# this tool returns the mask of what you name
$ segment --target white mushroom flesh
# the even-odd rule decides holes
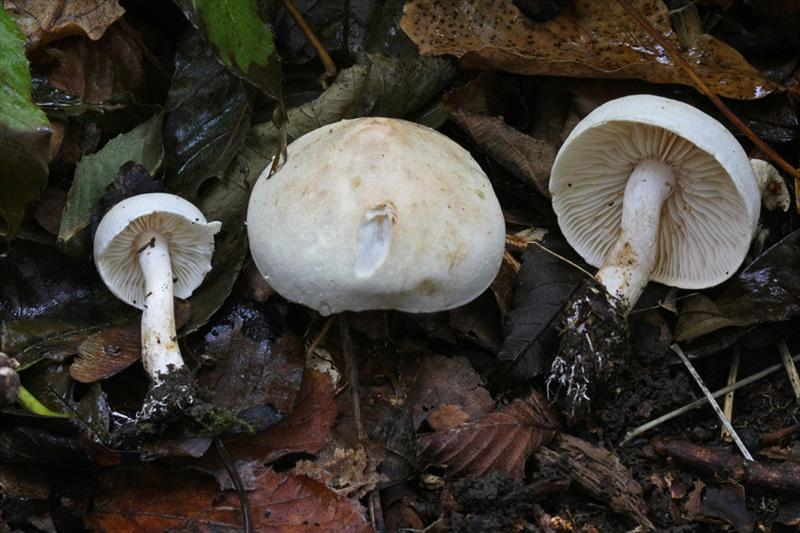
[[[174,313],[173,286],[173,277],[168,240],[158,232],[146,231],[138,236],[135,242],[139,263],[144,279],[145,294],[141,326],[142,360],[145,370],[157,384],[162,376],[183,366],[184,364],[178,345]]]

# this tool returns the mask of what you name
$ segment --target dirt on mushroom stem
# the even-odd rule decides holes
[[[587,413],[593,396],[601,392],[604,384],[608,383],[615,370],[625,364],[631,352],[629,341],[629,326],[618,299],[612,296],[595,279],[586,279],[577,290],[574,297],[562,313],[559,326],[561,339],[558,353],[553,361],[547,383],[548,396],[553,396],[563,392],[569,404],[568,416],[574,420]]]

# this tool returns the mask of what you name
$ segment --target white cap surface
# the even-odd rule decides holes
[[[580,122],[566,140],[555,160],[549,186],[560,227],[569,243],[588,263],[599,267],[611,250],[619,234],[624,192],[629,175],[638,162],[649,159],[660,161],[670,166],[675,174],[675,190],[662,206],[657,248],[658,257],[651,279],[672,286],[684,288],[706,288],[722,282],[736,271],[744,259],[758,222],[760,199],[757,181],[744,150],[730,132],[716,120],[695,108],[681,102],[650,95],[636,95],[616,99],[601,105]]]
[[[207,222],[203,214],[191,203],[175,195],[163,193],[149,193],[131,197],[116,204],[101,220],[94,237],[94,260],[101,278],[115,296],[133,306],[142,309],[144,300],[144,280],[134,244],[138,235],[151,229],[167,237],[174,281],[174,294],[180,298],[188,298],[202,282],[205,276],[211,269],[211,259],[214,247],[214,236],[222,225],[218,222]]]
[[[505,240],[505,226],[501,210],[488,178],[468,152],[435,130],[403,120],[373,117],[339,121],[306,134],[288,146],[288,161],[268,180],[269,167],[254,186],[248,209],[248,233],[253,260],[269,284],[282,296],[327,314],[348,310],[395,309],[410,312],[432,312],[452,308],[471,301],[489,286],[501,265]]]

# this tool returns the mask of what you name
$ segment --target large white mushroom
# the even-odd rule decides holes
[[[186,299],[201,283],[211,268],[211,259],[214,248],[214,236],[221,227],[221,222],[207,222],[203,214],[191,203],[175,195],[160,193],[151,193],[131,197],[116,204],[101,220],[94,237],[94,260],[101,278],[114,295],[123,301],[143,311],[141,324],[142,362],[153,382],[157,384],[168,374],[182,367],[184,363],[180,353],[176,332],[173,296]]]
[[[623,318],[633,308],[649,280],[680,288],[699,289],[714,286],[733,275],[745,258],[758,221],[760,196],[757,179],[742,146],[722,124],[695,108],[681,102],[650,95],[634,95],[606,102],[584,118],[569,135],[555,159],[549,186],[560,228],[569,243],[588,263],[599,268],[595,278],[610,296],[609,304]],[[557,380],[571,388],[570,396],[585,396],[585,383],[575,383],[575,361],[566,360],[563,351],[553,364]],[[589,335],[582,326],[579,300],[567,312],[568,336]],[[590,355],[572,353],[572,359]]]
[[[445,136],[432,129],[403,120],[373,117],[341,121],[312,131],[288,145],[286,163],[270,177],[268,167],[255,185],[248,205],[247,226],[253,260],[268,283],[286,299],[306,305],[325,315],[338,312],[377,309],[395,309],[410,312],[431,312],[449,309],[469,302],[486,289],[494,278],[502,261],[505,238],[504,218],[489,180],[469,153]]]

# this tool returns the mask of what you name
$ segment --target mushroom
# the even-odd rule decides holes
[[[201,283],[211,268],[211,259],[214,247],[214,236],[221,227],[221,222],[207,222],[203,214],[191,203],[177,196],[163,193],[150,193],[131,197],[116,204],[101,220],[94,237],[94,260],[98,271],[105,284],[117,298],[143,311],[141,325],[142,359],[145,370],[156,385],[160,384],[166,375],[184,366],[177,341],[173,296],[186,299]]]
[[[324,314],[375,309],[394,309],[409,312],[433,312],[457,307],[474,299],[490,285],[500,267],[504,250],[505,230],[503,215],[488,178],[468,152],[447,137],[427,127],[397,119],[369,117],[342,121],[315,130],[294,141],[287,149],[287,162],[270,177],[270,167],[265,170],[253,189],[248,208],[247,225],[251,251],[255,264],[268,283],[285,298],[312,308]]]
[[[652,95],[634,95],[606,102],[585,117],[567,137],[554,162],[549,187],[559,225],[567,241],[588,263],[599,268],[595,278],[607,294],[607,305],[622,318],[630,312],[650,279],[677,288],[700,289],[716,285],[733,275],[744,260],[758,221],[760,198],[758,183],[747,156],[733,135],[719,122],[688,104]],[[554,362],[552,379],[569,386],[569,397],[585,397],[584,377],[576,378],[575,361],[588,354],[573,353],[565,360],[562,339],[562,353]],[[588,335],[578,300],[565,313],[570,336]],[[590,339],[583,349],[590,351],[594,344]],[[599,367],[608,363],[595,361]]]

